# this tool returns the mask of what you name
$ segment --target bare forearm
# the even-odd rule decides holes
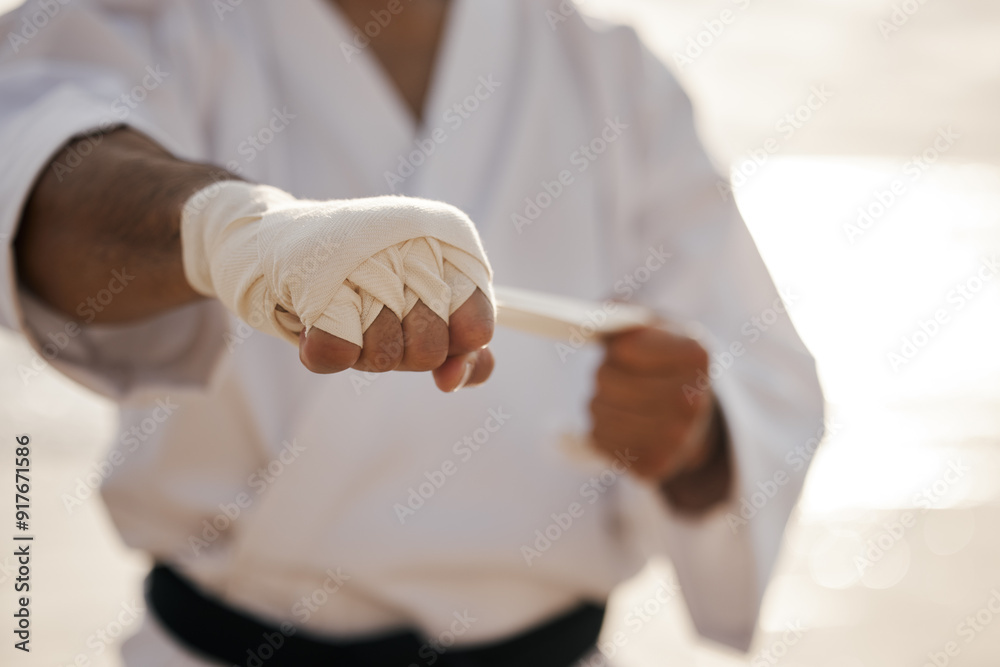
[[[55,157],[36,184],[25,207],[15,245],[19,280],[50,306],[74,318],[102,322],[125,322],[148,317],[201,298],[187,283],[183,270],[180,239],[180,216],[183,205],[193,193],[215,181],[232,177],[219,168],[176,160],[147,137],[125,128],[104,135],[76,140]],[[93,148],[75,167],[69,167],[74,148]]]

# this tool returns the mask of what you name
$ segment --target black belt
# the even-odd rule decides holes
[[[347,642],[306,635],[289,624],[278,626],[268,624],[229,607],[220,601],[201,592],[169,566],[157,564],[147,579],[146,597],[150,609],[175,638],[191,650],[212,659],[241,667],[417,667],[567,667],[595,646],[604,615],[603,607],[587,604],[514,638],[494,643],[438,652],[427,640],[412,632],[400,632],[368,640]]]

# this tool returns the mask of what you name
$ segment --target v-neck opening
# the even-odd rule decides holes
[[[390,101],[394,115],[398,117],[407,131],[410,140],[416,139],[425,131],[430,114],[436,107],[436,98],[443,87],[442,82],[448,68],[448,53],[452,48],[452,44],[456,39],[457,26],[456,14],[461,11],[464,0],[450,0],[445,16],[440,38],[436,46],[426,91],[423,99],[419,119],[414,113],[397,84],[382,61],[372,47],[368,46],[362,50],[359,60],[370,72],[371,77],[382,91],[380,95]],[[355,27],[353,23],[336,3],[331,0],[314,0],[324,6],[326,13],[342,32],[353,37]]]
[[[493,168],[499,130],[508,119],[511,88],[520,62],[518,12],[507,0],[452,0],[424,106],[422,121],[418,124],[379,62],[370,62],[372,54],[358,53],[353,42],[356,33],[348,28],[338,8],[325,6],[327,0],[288,0],[286,5],[265,4],[258,6],[274,39],[275,90],[289,102],[291,111],[315,122],[318,142],[328,141],[337,146],[337,156],[322,156],[323,162],[347,161],[355,166],[340,177],[352,186],[351,192],[366,194],[392,193],[429,197],[472,206],[478,200],[483,184],[475,184]],[[414,150],[428,151],[414,158],[424,165],[418,168],[408,163]],[[468,103],[479,108],[472,116],[457,108]],[[310,192],[324,192],[322,183],[312,184]],[[433,151],[423,148],[434,134]],[[460,134],[462,141],[447,140]],[[495,94],[495,101],[484,102]]]

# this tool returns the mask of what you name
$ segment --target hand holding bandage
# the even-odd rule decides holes
[[[301,361],[314,372],[336,372],[351,367],[369,371],[434,370],[439,387],[448,390],[487,379],[493,362],[485,348],[492,335],[494,317],[490,267],[473,223],[457,208],[438,202],[402,197],[325,201],[302,201],[276,188],[229,180],[206,188],[193,195],[184,207],[181,230],[185,276],[200,294],[215,297],[254,328],[299,344]]]

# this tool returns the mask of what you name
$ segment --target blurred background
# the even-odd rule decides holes
[[[633,22],[675,71],[695,102],[702,135],[721,171],[733,174],[733,187],[719,195],[735,197],[779,288],[792,295],[791,316],[817,361],[829,404],[828,437],[816,453],[799,509],[793,518],[750,655],[737,654],[694,638],[682,602],[656,609],[653,619],[614,659],[620,667],[801,665],[813,667],[1000,666],[1000,551],[1000,189],[1000,2],[972,0],[583,0],[585,11]],[[118,666],[116,642],[137,628],[145,561],[122,546],[97,496],[67,507],[63,497],[86,483],[116,429],[113,405],[76,387],[49,369],[22,378],[33,356],[24,341],[0,331],[0,437],[28,431],[35,441],[33,498],[39,546],[33,602],[34,653],[14,664]],[[658,578],[672,578],[669,563],[658,563],[618,591],[607,631],[633,606],[649,603]],[[9,591],[14,558],[0,555],[0,586]],[[11,664],[14,651],[4,642],[0,663]],[[11,461],[2,457],[0,477],[9,478]],[[0,0],[0,12],[19,3]]]

